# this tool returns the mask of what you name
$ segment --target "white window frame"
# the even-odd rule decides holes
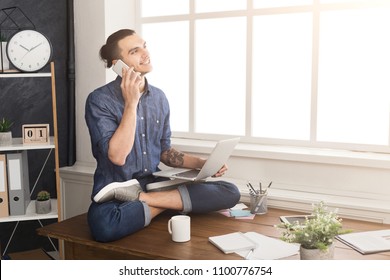
[[[195,99],[194,86],[194,47],[195,21],[198,19],[206,19],[241,16],[246,16],[248,21],[247,38],[247,59],[246,102],[246,119],[245,136],[241,136],[241,142],[250,144],[292,146],[314,148],[324,148],[328,149],[370,152],[390,153],[390,136],[388,146],[346,143],[322,142],[316,140],[317,110],[317,88],[318,56],[319,42],[318,38],[319,22],[319,15],[322,11],[344,9],[350,9],[386,5],[390,5],[390,1],[373,0],[366,3],[359,1],[355,1],[340,3],[321,4],[319,0],[313,0],[313,5],[305,5],[293,7],[287,7],[260,9],[252,9],[252,0],[247,0],[247,10],[223,12],[195,13],[195,0],[190,0],[190,5],[189,14],[180,15],[142,18],[140,9],[142,0],[136,0],[136,28],[142,32],[142,24],[175,21],[189,21],[190,30],[189,93],[190,106],[189,111],[189,132],[177,132],[173,131],[173,137],[188,139],[211,140],[217,140],[231,135],[217,135],[194,133],[195,112],[193,101]],[[251,136],[251,98],[252,76],[251,58],[252,52],[252,20],[254,16],[267,14],[290,13],[297,12],[313,12],[313,62],[312,78],[311,120],[310,141],[267,138],[259,138]]]

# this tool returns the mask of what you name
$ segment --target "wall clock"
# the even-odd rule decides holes
[[[43,34],[35,30],[22,30],[17,32],[12,36],[8,42],[7,47],[7,55],[10,62],[15,68],[23,72],[36,72],[40,70],[46,66],[51,59],[52,55],[52,46],[48,38]]]

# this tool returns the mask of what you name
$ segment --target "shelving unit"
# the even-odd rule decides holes
[[[0,222],[12,222],[19,221],[36,220],[40,220],[58,218],[58,209],[57,199],[52,199],[52,211],[47,214],[35,214],[35,200],[31,200],[27,207],[25,215],[11,215],[7,217],[1,217]],[[43,150],[49,150],[49,154],[47,156],[45,163],[40,170],[42,170],[46,167],[46,163],[52,152],[55,148],[54,137],[50,137],[50,143],[46,144],[39,144],[27,145],[23,144],[22,138],[13,138],[13,143],[9,146],[0,146],[0,153],[4,152],[15,151]],[[40,179],[40,176],[37,177],[36,182]]]
[[[51,79],[52,104],[53,132],[54,136],[51,136],[49,144],[23,144],[22,138],[13,138],[13,142],[12,145],[6,146],[0,146],[0,153],[6,153],[12,151],[46,150],[49,151],[45,162],[42,167],[42,171],[46,167],[46,163],[53,152],[54,152],[56,191],[57,195],[57,199],[52,199],[52,211],[47,214],[35,214],[35,200],[31,200],[27,207],[25,215],[12,215],[0,218],[0,223],[7,222],[16,222],[16,223],[11,236],[4,250],[3,255],[6,253],[8,247],[19,224],[19,222],[24,221],[37,220],[42,227],[41,220],[48,219],[53,219],[57,218],[61,222],[61,195],[60,186],[59,165],[58,142],[57,113],[56,98],[55,69],[54,62],[50,62],[50,73],[10,73],[0,74],[0,78],[31,78],[40,77],[38,78],[46,77]],[[62,256],[62,247],[60,242],[58,250],[60,256]],[[50,241],[56,251],[57,250],[51,240]],[[41,171],[36,181],[37,182],[41,175]]]

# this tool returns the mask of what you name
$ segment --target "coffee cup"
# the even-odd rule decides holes
[[[191,231],[190,228],[190,217],[186,215],[178,215],[171,217],[171,218],[168,222],[168,231],[171,235],[174,242],[186,242],[190,240]]]

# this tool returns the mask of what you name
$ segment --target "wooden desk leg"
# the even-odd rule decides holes
[[[75,260],[74,251],[74,243],[72,242],[64,241],[64,252],[65,260]]]

